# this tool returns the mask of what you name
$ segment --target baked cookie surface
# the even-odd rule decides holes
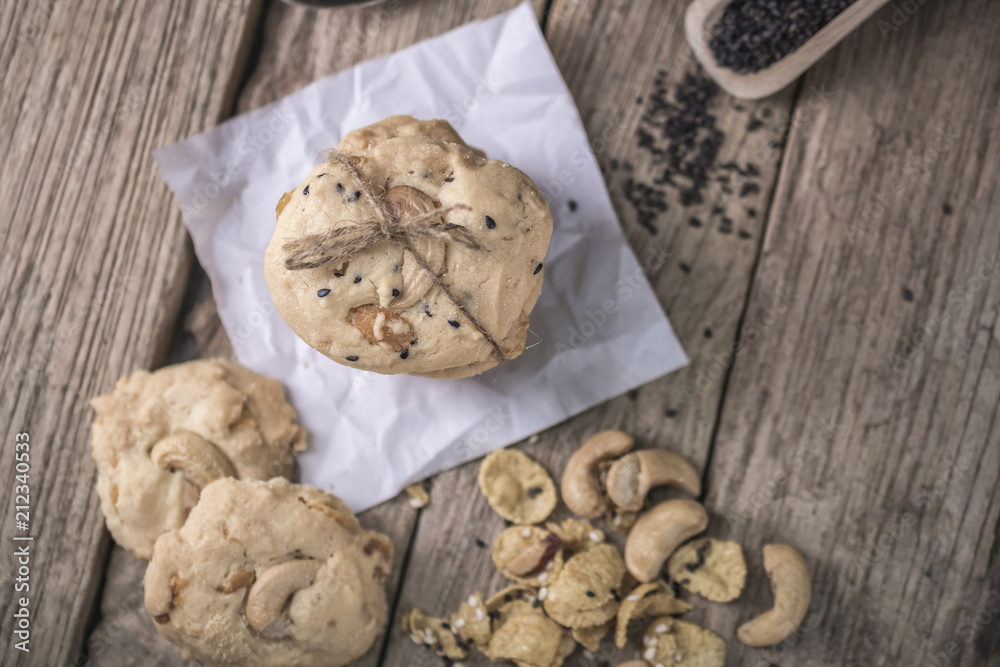
[[[231,667],[251,665],[339,667],[364,654],[384,628],[387,612],[383,583],[391,568],[392,544],[383,534],[362,530],[353,514],[337,497],[306,485],[297,485],[280,478],[266,482],[221,479],[205,487],[200,501],[182,528],[164,534],[157,542],[145,579],[145,604],[162,636],[181,647],[184,658],[196,659],[209,666]]]
[[[97,486],[107,524],[115,540],[141,559],[149,559],[156,539],[164,532],[181,526],[198,500],[200,489],[220,476],[260,479],[291,476],[295,452],[305,447],[305,431],[297,424],[294,409],[286,402],[281,384],[222,359],[197,361],[166,367],[154,372],[140,371],[120,380],[112,394],[92,399],[97,415],[92,427],[92,453],[98,468]]]
[[[348,159],[358,175],[379,198],[391,198],[404,217],[450,209],[426,224],[458,230],[478,246],[474,248],[431,234],[411,244],[427,269],[397,242],[386,239],[351,255],[343,261],[293,270],[288,266],[289,244],[376,220],[377,211],[348,167],[335,158],[316,166],[299,187],[285,195],[277,207],[277,225],[265,256],[265,276],[277,311],[305,342],[333,360],[352,367],[388,374],[404,373],[444,378],[467,377],[496,366],[501,355],[510,360],[524,351],[529,315],[540,293],[544,274],[544,259],[552,230],[552,216],[539,190],[525,174],[502,161],[485,159],[463,143],[426,136],[397,136],[401,126],[425,123],[412,131],[427,131],[443,137],[455,132],[443,121],[416,121],[409,119],[375,131],[367,128],[344,138],[354,151]],[[427,272],[428,268],[448,290],[450,297]],[[497,349],[484,337],[483,330],[495,341]]]

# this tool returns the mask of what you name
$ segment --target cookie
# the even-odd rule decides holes
[[[388,136],[367,128],[365,137],[347,140],[351,149],[364,144],[348,158],[337,155],[314,168],[299,187],[285,194],[277,208],[277,225],[265,256],[265,276],[277,311],[305,342],[340,364],[386,374],[404,373],[441,378],[467,377],[496,366],[503,359],[514,359],[524,350],[530,313],[541,291],[544,260],[552,229],[551,214],[537,187],[524,173],[501,161],[484,159],[462,143],[423,136]],[[386,239],[377,220],[390,213],[398,222],[424,215],[419,225],[394,224],[393,229],[422,230],[406,237],[411,253],[398,238]],[[332,250],[341,242],[350,249]]]
[[[677,620],[668,616],[651,621],[645,633],[643,640],[644,647],[642,657],[657,667],[725,667],[725,643],[718,635],[693,624]]]
[[[691,541],[680,547],[670,558],[667,569],[671,578],[688,590],[716,602],[728,602],[736,599],[740,594],[744,586],[747,570],[742,550],[738,542],[724,541],[705,538]]]
[[[184,656],[217,667],[254,665],[338,667],[364,654],[384,628],[387,612],[383,583],[391,568],[392,544],[384,535],[363,530],[341,499],[306,485],[297,485],[279,478],[267,482],[224,478],[207,485],[183,527],[166,533],[158,539],[145,578],[145,604],[160,634],[180,647]]]
[[[468,146],[451,125],[447,121],[438,119],[428,120],[419,120],[407,115],[398,115],[388,117],[371,125],[348,132],[343,138],[337,148],[340,153],[354,154],[371,149],[388,139],[399,137],[416,137],[425,136],[443,142],[459,144],[465,146],[478,156],[485,157],[485,153]]]
[[[141,370],[118,382],[113,393],[91,400],[97,415],[92,427],[92,453],[98,467],[98,491],[107,524],[115,540],[142,560],[150,558],[155,540],[164,532],[180,527],[197,501],[200,489],[221,475],[249,479],[266,479],[291,476],[294,462],[293,453],[305,447],[305,435],[278,382],[222,359],[194,361],[149,372]]]
[[[554,482],[543,467],[518,450],[499,449],[485,457],[480,467],[478,478],[479,487],[490,505],[501,517],[517,524],[528,525],[540,523],[546,519],[555,508],[558,498]]]

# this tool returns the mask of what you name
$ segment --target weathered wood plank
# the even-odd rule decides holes
[[[248,13],[243,2],[190,1],[178,2],[4,2],[0,14],[0,94],[5,130],[0,135],[0,198],[5,202],[0,269],[0,383],[4,387],[0,416],[3,443],[0,532],[9,546],[12,536],[26,533],[15,525],[14,468],[15,433],[30,433],[30,591],[15,593],[11,566],[0,573],[0,611],[4,618],[0,664],[75,665],[109,545],[93,487],[94,469],[89,453],[90,396],[109,390],[120,375],[157,364],[164,356],[190,263],[178,209],[153,167],[150,150],[213,125],[232,102],[228,84],[241,63]],[[31,654],[17,650],[8,628],[21,596],[30,597]]]
[[[315,11],[273,2],[266,14],[256,68],[238,95],[237,109],[241,112],[264,106],[323,76],[328,75],[360,62],[404,47],[476,19],[488,18],[517,4],[514,0],[444,3],[391,0],[384,5],[368,8]],[[115,650],[104,652],[99,664],[111,667],[137,664],[135,654],[162,665],[177,664],[181,659],[178,651],[159,637],[151,623],[134,624],[135,639],[114,633],[114,629],[133,622],[143,609],[141,596],[120,604],[107,598],[119,590],[140,586],[145,567],[116,547],[109,573],[105,607],[111,610],[91,637],[100,639],[110,634],[116,636]],[[192,307],[186,315],[186,331],[177,332],[171,358],[172,363],[207,356],[232,356],[232,348],[217,316],[205,273],[196,268],[188,288]],[[418,513],[404,498],[398,498],[360,515],[364,527],[381,531],[390,536],[396,549],[394,568],[386,589],[391,601],[395,599]],[[380,664],[381,642],[355,664],[363,666]],[[535,3],[539,13],[544,2]]]
[[[703,203],[683,206],[675,190],[666,190],[667,210],[655,217],[655,235],[641,225],[626,192],[628,179],[653,185],[663,166],[641,147],[636,134],[661,69],[672,87],[695,67],[682,30],[683,3],[615,0],[611,2],[556,0],[548,13],[546,32],[552,51],[575,98],[625,231],[692,361],[691,366],[594,409],[543,434],[522,448],[559,477],[570,453],[590,434],[608,428],[621,428],[635,434],[642,447],[668,447],[684,453],[701,469],[707,461],[731,351],[747,296],[768,202],[781,156],[781,144],[794,91],[790,90],[758,104],[738,103],[720,93],[712,107],[718,128],[727,136],[714,163],[754,163],[757,175],[747,179],[733,178],[729,194],[715,181],[705,189]],[[415,606],[433,614],[450,614],[474,590],[489,594],[504,585],[491,560],[489,549],[476,548],[477,537],[490,545],[505,524],[487,505],[476,487],[477,462],[436,477],[437,501],[422,512],[393,626],[386,666],[434,665],[436,659],[428,652],[419,652],[399,627],[400,617]],[[599,659],[619,660],[635,656],[635,647],[619,652],[607,641]],[[592,665],[597,663],[578,652],[566,665]],[[740,196],[743,182],[751,181],[760,189]],[[722,217],[732,218],[731,233],[720,231]],[[489,664],[478,654],[468,661],[469,665]],[[689,223],[693,216],[702,222],[698,228]]]
[[[748,312],[761,314],[769,305],[768,294],[783,286],[798,298],[734,364],[708,479],[707,505],[717,514],[715,533],[736,536],[746,547],[753,576],[739,606],[712,605],[702,617],[707,625],[729,638],[748,612],[771,605],[766,580],[760,576],[760,547],[767,542],[788,542],[801,548],[813,568],[814,598],[805,627],[784,646],[754,651],[731,641],[732,664],[859,665],[994,665],[1000,660],[1000,440],[1000,187],[1000,46],[994,37],[1000,18],[1000,5],[984,0],[926,4],[899,29],[884,36],[876,22],[866,26],[806,77],[805,85],[828,91],[824,104],[792,130]],[[878,18],[892,20],[891,8]]]

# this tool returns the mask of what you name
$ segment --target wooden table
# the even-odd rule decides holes
[[[652,252],[670,255],[649,277],[692,361],[689,367],[600,406],[519,446],[559,475],[571,450],[599,428],[624,428],[647,446],[674,447],[703,470],[712,534],[742,541],[753,573],[738,605],[698,602],[689,617],[728,638],[729,665],[996,665],[1000,658],[1000,174],[1000,4],[986,0],[891,4],[810,71],[796,86],[757,104],[717,99],[717,123],[727,134],[718,162],[754,163],[761,189],[742,198],[713,187],[701,206],[669,205],[647,232],[623,194],[627,178],[650,179],[652,166],[636,141],[636,129],[659,69],[675,83],[694,65],[681,33],[684,3],[673,0],[533,0],[534,8],[592,139],[621,222],[641,261]],[[178,206],[153,168],[150,151],[292,92],[317,78],[515,5],[516,0],[394,0],[374,8],[318,12],[254,0],[156,0],[24,3],[0,2],[0,199],[3,203],[0,335],[0,427],[3,431],[0,531],[6,545],[0,582],[0,663],[11,665],[176,665],[180,653],[157,636],[140,600],[143,565],[110,543],[99,510],[89,449],[90,397],[111,389],[118,376],[164,363],[231,352],[184,231]],[[434,665],[399,629],[400,616],[415,605],[433,613],[449,613],[472,591],[492,592],[503,583],[477,538],[490,541],[504,526],[478,493],[473,462],[435,477],[432,504],[419,512],[399,498],[364,514],[361,521],[392,536],[398,554],[388,593],[394,609],[389,629],[360,665]],[[812,568],[815,594],[804,626],[784,648],[748,649],[732,639],[738,623],[771,603],[758,548],[776,540],[800,546]],[[14,442],[18,432],[31,434],[31,654],[22,654],[10,641],[14,596]],[[604,650],[594,660],[575,655],[569,665],[616,664],[624,655]],[[720,233],[716,205],[734,220],[737,233]]]

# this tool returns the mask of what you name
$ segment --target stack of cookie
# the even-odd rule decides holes
[[[162,635],[182,648],[183,655],[210,666],[281,665],[340,666],[365,653],[385,626],[387,610],[382,586],[392,565],[392,544],[383,534],[362,530],[350,509],[337,497],[309,486],[290,483],[295,453],[305,447],[305,434],[279,383],[224,360],[200,360],[151,372],[141,371],[119,381],[113,394],[92,399],[97,416],[92,429],[92,451],[98,467],[98,492],[113,539],[143,560],[150,559],[145,581],[145,604]]]
[[[552,216],[537,186],[521,171],[468,146],[446,121],[418,121],[408,116],[395,116],[348,134],[297,188],[286,193],[277,206],[277,226],[266,253],[265,276],[277,311],[305,342],[340,364],[386,374],[406,373],[441,379],[472,376],[518,356],[524,349],[531,310],[540,294],[544,273],[544,260],[552,230]]]

